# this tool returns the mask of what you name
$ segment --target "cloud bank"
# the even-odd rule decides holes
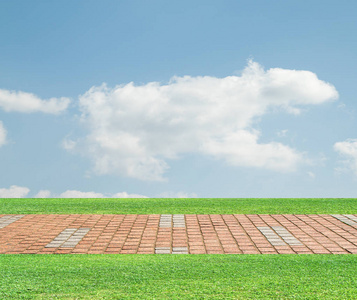
[[[43,100],[33,94],[20,91],[12,91],[0,89],[0,108],[7,112],[13,112],[30,113],[39,112],[51,114],[58,114],[66,110],[70,102],[70,99],[64,97],[60,98],[51,98],[47,100]]]
[[[93,192],[84,192],[76,190],[68,190],[58,195],[56,195],[52,194],[49,190],[41,190],[33,197],[36,198],[148,198],[147,196],[136,194],[128,194],[127,192],[123,192],[109,195],[110,194],[105,194]]]
[[[76,190],[68,190],[58,195],[53,194],[48,190],[41,190],[32,198],[149,198],[143,195],[137,194],[130,194],[126,192],[122,192],[113,194],[105,194],[93,192],[84,192]],[[13,185],[8,188],[4,188],[0,189],[0,198],[21,198],[28,197],[30,190],[29,188]]]
[[[348,170],[352,171],[357,177],[357,139],[347,139],[346,141],[340,142],[335,143],[333,148],[336,151],[343,157],[343,161],[342,162],[345,167],[342,169],[347,170]]]
[[[0,147],[4,145],[6,143],[6,139],[7,133],[4,127],[3,128],[3,124],[0,120]]]
[[[144,195],[138,194],[132,194],[125,192],[121,192],[113,194],[104,194],[91,191],[92,192],[84,192],[77,190],[68,190],[64,192],[59,194],[55,194],[48,190],[40,190],[37,194],[29,198],[150,198]],[[0,189],[0,198],[22,198],[29,197],[30,188],[13,185],[8,188],[4,188]],[[193,193],[177,192],[163,192],[156,197],[161,198],[198,198],[197,194]]]
[[[147,198],[149,197],[143,195],[137,194],[128,194],[127,192],[123,192],[110,195],[105,195],[101,193],[89,192],[83,192],[75,190],[67,190],[66,192],[62,193],[57,197],[60,198]]]
[[[13,185],[9,187],[11,188],[1,188],[0,191],[0,198],[22,198],[27,196],[30,191],[31,190],[25,187],[22,187],[14,185]]]
[[[260,168],[283,172],[295,171],[305,160],[303,154],[295,149],[278,142],[263,143],[259,142],[260,132],[253,127],[261,116],[277,109],[290,114],[299,114],[302,107],[321,104],[338,98],[338,93],[332,85],[321,80],[313,72],[273,68],[266,71],[257,63],[250,61],[240,76],[231,76],[220,78],[207,76],[199,77],[174,77],[166,84],[152,82],[142,85],[127,84],[109,88],[104,84],[98,87],[93,87],[79,98],[82,122],[89,132],[85,137],[64,141],[64,147],[69,150],[83,154],[90,158],[93,163],[93,173],[98,175],[107,174],[116,174],[142,180],[164,180],[164,173],[169,169],[168,160],[177,159],[187,153],[197,153],[220,159],[231,165]]]

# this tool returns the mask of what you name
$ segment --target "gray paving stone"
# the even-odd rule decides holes
[[[356,222],[357,222],[357,217],[353,215],[349,214],[345,214],[347,215],[343,215],[346,217]]]
[[[283,246],[287,244],[269,227],[257,227],[261,232],[273,246]]]
[[[172,228],[170,227],[177,228],[184,228],[186,227],[184,215],[182,214],[178,214],[170,215],[166,214],[160,216],[159,227],[164,228]]]
[[[173,247],[172,250],[172,254],[188,254],[188,248],[186,247]]]
[[[170,250],[155,250],[155,254],[170,254]]]
[[[77,229],[75,228],[69,228],[71,229],[66,229],[62,232],[65,233],[72,233],[76,232]]]
[[[186,226],[185,219],[183,214],[174,214],[173,217],[173,227],[180,228],[185,228]]]
[[[302,243],[293,236],[288,230],[281,226],[274,226],[272,227],[277,233],[284,241],[285,242],[289,245],[302,245]]]
[[[159,227],[160,228],[171,228],[172,226],[172,215],[166,214],[164,214],[160,216]]]
[[[186,251],[189,249],[186,247],[173,247],[172,250],[175,251]]]
[[[46,248],[53,247],[61,247],[72,248],[76,246],[90,230],[89,228],[78,228],[80,229],[72,228],[68,228],[64,230],[48,244],[47,243]]]
[[[0,218],[0,229],[5,227],[17,221],[25,216],[26,215],[14,215],[10,216],[4,216]]]
[[[47,247],[58,247],[62,245],[62,243],[49,243],[49,244],[45,246]]]
[[[79,243],[81,240],[82,239],[69,239],[65,242]]]
[[[357,227],[357,222],[356,222],[353,220],[347,217],[345,216],[347,215],[334,214],[332,215],[330,216],[332,216],[348,225],[355,227]],[[346,216],[350,216],[352,215],[348,215]]]

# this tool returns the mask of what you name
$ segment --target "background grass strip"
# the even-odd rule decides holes
[[[2,198],[0,201],[0,213],[3,214],[163,214],[167,213],[174,214],[257,214],[357,214],[357,198],[351,198],[281,198],[250,199],[240,198],[232,199],[224,198],[220,199],[216,198],[163,198],[131,199],[115,199],[111,198],[103,199],[65,199],[47,198],[49,199],[27,198],[15,199],[9,198]]]

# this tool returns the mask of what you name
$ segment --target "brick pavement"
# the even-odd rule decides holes
[[[112,253],[129,254],[273,254],[357,254],[357,215],[263,215],[251,214],[243,215],[239,214],[215,215],[158,215],[81,215],[0,215],[0,254],[64,254],[68,253],[77,254],[95,254]]]

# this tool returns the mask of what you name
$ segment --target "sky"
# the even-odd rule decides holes
[[[357,2],[352,0],[339,1],[234,0],[206,1],[84,0],[71,1],[14,0],[0,2],[0,198],[116,197],[121,198],[150,197],[255,198],[294,197],[357,197],[357,20],[355,16]]]

